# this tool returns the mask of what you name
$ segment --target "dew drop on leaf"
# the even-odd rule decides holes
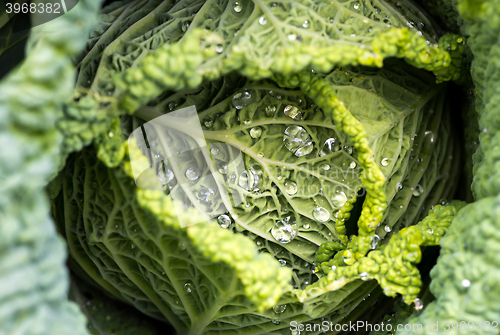
[[[261,18],[260,16],[259,23],[261,25],[265,25],[267,24],[267,20],[263,15]]]
[[[350,169],[355,169],[357,165],[358,164],[354,161],[352,161],[349,166]]]
[[[396,192],[401,191],[403,189],[403,185],[399,182],[397,182],[396,185]]]
[[[304,224],[303,227],[305,229],[309,229],[310,227],[310,225],[308,224]]]
[[[284,114],[289,117],[295,120],[302,120],[302,115],[300,111],[297,107],[291,105],[287,105],[284,109]]]
[[[189,283],[185,283],[184,286],[184,291],[187,293],[191,293],[192,291],[192,285]]]
[[[321,167],[322,169],[326,171],[330,170],[331,166],[330,168],[330,165],[326,164],[323,164]]]
[[[191,180],[192,181],[197,180],[199,177],[199,169],[196,167],[191,167],[187,169],[185,174],[187,179]]]
[[[239,109],[241,109],[249,105],[252,101],[252,96],[249,91],[244,90],[244,91],[236,93],[232,98],[231,102],[234,108]]]
[[[470,280],[466,279],[463,279],[461,283],[462,286],[465,287],[469,287],[471,284]]]
[[[352,146],[344,146],[343,148],[345,152],[349,154],[350,156],[353,152],[353,150]]]
[[[262,131],[261,127],[255,127],[250,130],[250,136],[255,139],[260,137],[262,135]]]
[[[211,202],[214,198],[215,193],[214,190],[211,189],[206,187],[202,187],[198,192],[198,198],[203,202]]]
[[[223,52],[223,45],[221,44],[217,44],[215,47],[215,51],[219,54]]]
[[[295,34],[289,34],[288,37],[289,40],[292,41],[296,40],[297,39],[297,35]]]
[[[170,103],[169,101],[168,108],[170,111],[174,110],[177,106],[177,104],[175,102],[171,101]]]
[[[226,163],[222,162],[220,163],[219,163],[218,167],[218,171],[222,174],[227,174],[227,170],[228,168]]]
[[[279,261],[281,267],[287,266],[286,265],[286,260],[282,259],[277,260]]]
[[[164,169],[160,169],[159,173],[158,174],[158,178],[159,180],[162,184],[164,186],[174,178],[174,175],[172,171],[168,169],[165,172]]]
[[[309,25],[309,20],[308,22],[307,20],[303,22],[302,27],[306,29],[309,28],[310,24]]]
[[[272,322],[274,324],[278,325],[282,322],[278,319],[273,319]]]
[[[374,249],[375,249],[378,244],[380,240],[380,237],[378,235],[374,235],[371,242],[371,248]]]
[[[211,128],[213,124],[213,120],[209,119],[206,119],[204,122],[205,127],[207,128]]]
[[[341,207],[347,202],[347,198],[346,194],[342,191],[337,191],[335,195],[331,198],[333,206],[337,207]]]
[[[271,235],[280,243],[288,243],[292,241],[296,237],[297,231],[297,225],[295,219],[290,216],[288,216],[282,220],[278,220],[275,224],[271,230]]]
[[[303,146],[298,149],[297,150],[294,154],[296,155],[294,156],[301,157],[310,154],[313,150],[314,149],[313,142],[309,141]]]
[[[381,165],[385,167],[386,165],[387,167],[389,163],[389,159],[387,158],[383,158],[381,161]]]
[[[210,151],[211,153],[211,154],[215,156],[219,154],[219,149],[215,147],[213,147],[213,149],[212,147]]]
[[[329,138],[324,142],[322,150],[319,153],[320,156],[323,156],[331,154],[336,152],[340,150],[340,142],[335,138]]]
[[[423,309],[424,305],[422,301],[420,300],[422,299],[417,298],[414,300],[415,306],[415,310],[418,310],[416,311]]]
[[[312,214],[315,219],[320,222],[325,222],[329,220],[330,219],[330,215],[329,211],[322,207],[318,207],[313,210]]]
[[[384,228],[385,232],[390,232],[392,230],[390,226],[388,225],[387,224]]]
[[[285,185],[285,190],[287,194],[292,195],[296,194],[298,190],[297,184],[294,182],[289,180],[285,182],[284,187]]]
[[[239,2],[235,2],[233,6],[233,10],[237,13],[240,13],[242,10],[243,9],[240,3]]]
[[[231,224],[232,223],[230,218],[228,215],[222,214],[224,215],[219,215],[217,219],[219,225],[223,228],[229,228],[229,227]]]
[[[309,153],[313,150],[313,146],[311,141],[310,136],[305,129],[300,126],[293,125],[286,128],[284,133],[284,137],[283,141],[285,142],[285,146],[287,149],[295,154],[301,147],[307,147],[299,153],[299,157]]]
[[[273,309],[274,313],[278,314],[283,313],[286,309],[286,305],[277,305],[273,307]]]
[[[422,186],[419,184],[417,184],[413,192],[413,196],[417,197],[421,195],[423,192],[424,191]]]
[[[182,24],[181,28],[183,32],[186,32],[188,29],[190,25],[190,22],[186,21],[185,20]]]
[[[183,241],[179,241],[178,246],[179,249],[181,250],[185,250],[186,248],[186,243]]]
[[[267,107],[266,105],[265,112],[266,110],[266,115],[269,117],[274,116],[274,115],[276,111],[276,106],[272,105],[268,105]]]
[[[250,190],[249,183],[250,183],[249,178],[250,180],[250,176],[247,170],[244,170],[240,175],[239,177],[238,184],[241,187],[247,190]]]

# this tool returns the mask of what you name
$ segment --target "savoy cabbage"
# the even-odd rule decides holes
[[[471,1],[416,3],[409,1],[330,1],[314,0],[273,1],[129,0],[112,2],[99,10],[100,1],[81,0],[76,7],[59,18],[31,30],[24,60],[0,82],[0,111],[5,121],[0,127],[1,158],[0,287],[0,331],[6,334],[161,334],[174,332],[181,334],[299,334],[293,325],[330,323],[337,326],[356,321],[426,324],[447,321],[498,322],[497,218],[496,137],[496,50],[499,4]],[[201,142],[192,125],[164,118],[194,105],[205,146],[184,153],[181,147]],[[432,266],[432,246],[441,245],[441,253],[429,277],[419,264]],[[64,263],[64,239],[69,253],[68,264],[75,276],[71,281]],[[457,98],[457,92],[469,92],[475,96]],[[133,135],[138,131],[147,135],[140,140]],[[14,52],[8,44],[0,53]],[[324,330],[315,328],[305,333],[316,334]],[[135,168],[146,171],[137,179]],[[478,334],[487,329],[467,329]]]

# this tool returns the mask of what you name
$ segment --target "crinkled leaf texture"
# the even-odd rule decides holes
[[[438,41],[432,25],[414,4],[405,1],[401,8],[380,0],[373,3],[331,3],[320,1],[248,1],[129,1],[104,9],[101,26],[92,35],[85,52],[76,59],[80,71],[74,100],[67,105],[58,126],[65,137],[64,153],[78,150],[95,139],[94,146],[71,156],[61,176],[62,192],[56,200],[56,218],[67,239],[74,266],[111,294],[155,318],[171,323],[180,334],[244,333],[255,334],[288,333],[290,321],[310,321],[324,318],[335,323],[356,318],[371,306],[370,299],[364,300],[377,284],[373,282],[328,283],[321,287],[309,286],[325,274],[323,267],[332,258],[337,266],[350,265],[400,229],[413,224],[439,199],[453,193],[457,171],[452,170],[458,156],[445,99],[446,86],[435,85],[436,76],[415,67],[435,72],[438,82],[460,77],[463,41],[452,35]],[[196,105],[208,148],[166,163],[176,174],[170,188],[142,190],[135,186],[126,152],[148,151],[143,147],[127,147],[124,141],[134,130],[174,110]],[[162,124],[174,132],[158,133],[148,142],[151,162],[142,155],[140,164],[153,167],[141,186],[158,184],[159,162],[181,144],[179,139],[196,142],[189,128],[180,123]],[[191,180],[190,188],[179,181],[195,163],[202,176],[214,168],[232,196],[206,202],[199,194],[203,187],[222,194],[216,184],[202,185],[202,178]],[[175,212],[179,202],[216,214],[224,207],[231,224],[228,230],[218,226],[217,221],[181,228],[179,220],[196,222],[196,211]],[[277,241],[272,231],[283,219],[298,224],[295,239]],[[337,249],[321,255],[323,264],[314,264],[320,244],[335,242]],[[236,151],[242,152],[242,162],[232,170],[224,166]],[[253,182],[245,181],[243,172],[254,175]],[[403,58],[408,64],[387,57]],[[169,194],[181,195],[174,202]]]
[[[196,105],[210,155],[194,154],[182,160],[169,162],[171,169],[183,173],[196,162],[200,172],[226,163],[232,149],[243,151],[243,169],[260,170],[259,190],[251,190],[229,171],[223,174],[232,196],[244,200],[237,206],[229,198],[207,205],[208,210],[225,206],[233,223],[228,231],[213,223],[181,228],[170,196],[160,191],[136,189],[127,158],[115,168],[108,168],[97,159],[93,148],[71,157],[64,173],[63,192],[56,201],[57,220],[67,239],[74,261],[101,286],[115,296],[132,304],[148,315],[169,322],[181,333],[247,332],[252,334],[287,333],[292,320],[313,320],[324,317],[336,323],[348,320],[354,308],[357,316],[370,306],[362,302],[377,284],[372,281],[334,285],[328,289],[307,288],[322,275],[314,270],[315,254],[320,244],[356,234],[357,214],[345,222],[348,231],[336,225],[335,211],[344,208],[347,219],[363,186],[356,149],[336,125],[331,115],[321,109],[302,91],[281,88],[271,81],[249,81],[234,74],[178,93],[167,92],[130,116],[121,118],[123,136],[145,123],[173,109]],[[453,152],[454,140],[444,102],[444,87],[436,86],[433,76],[400,62],[391,62],[385,69],[343,68],[324,76],[366,131],[369,145],[386,180],[384,186],[390,205],[380,226],[375,231],[381,239],[412,223],[423,214],[422,208],[437,203],[438,199],[452,191],[455,177],[450,171],[457,154]],[[290,127],[302,127],[310,137],[313,149],[302,156],[296,155],[284,145],[285,130]],[[273,226],[287,215],[292,215],[298,223],[297,236],[289,243],[278,243],[271,233]],[[177,149],[171,133],[157,132],[157,140],[150,143],[153,156]],[[197,194],[202,186],[200,178],[189,190],[181,183],[172,183],[171,193],[184,193],[183,202],[197,204]],[[234,99],[242,90],[250,95],[249,103],[241,109],[233,107]],[[328,211],[329,218],[320,223],[313,212],[318,206]],[[320,154],[329,138],[342,144],[324,155]],[[190,131],[181,124],[164,124],[189,138]],[[293,118],[284,113],[288,106],[296,107],[301,116]],[[291,192],[285,185],[287,181],[296,183],[298,190]],[[158,183],[155,172],[151,177],[151,184]],[[193,213],[185,213],[195,223]],[[144,156],[141,164],[150,165]]]

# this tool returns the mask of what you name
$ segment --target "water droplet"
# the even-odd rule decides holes
[[[330,165],[326,164],[323,164],[321,167],[322,169],[326,171],[330,170],[331,166],[330,168]]]
[[[192,285],[189,283],[185,283],[184,286],[184,291],[187,293],[191,293],[192,291]]]
[[[284,114],[291,118],[295,120],[302,120],[302,115],[300,111],[297,107],[291,105],[287,105],[284,109]]]
[[[278,319],[273,319],[272,322],[274,324],[278,325],[282,322]]]
[[[249,190],[249,182],[250,176],[247,170],[244,170],[241,174],[238,181],[239,186],[247,190]]]
[[[248,119],[243,122],[246,126],[247,125],[250,124],[252,121]]]
[[[274,226],[271,231],[271,235],[280,243],[288,243],[292,241],[295,237],[297,233],[297,227],[295,219],[291,216],[288,216],[284,219],[276,222]]]
[[[287,127],[284,133],[284,137],[285,147],[299,157],[309,154],[313,149],[313,144],[310,139],[310,137],[306,130],[299,126],[293,125],[288,127]]]
[[[186,178],[192,181],[197,180],[199,177],[199,169],[196,167],[191,167],[187,169],[185,174]]]
[[[274,116],[274,114],[276,111],[276,106],[272,105],[268,105],[270,106],[266,106],[265,111],[266,111],[266,115],[269,117]]]
[[[417,197],[421,195],[423,192],[424,191],[422,186],[419,184],[417,184],[413,192],[413,196]]]
[[[330,138],[326,140],[323,145],[323,148],[319,153],[320,156],[323,156],[334,153],[340,150],[340,142],[335,138]]]
[[[158,178],[159,180],[162,184],[164,186],[171,181],[174,177],[174,175],[172,171],[168,169],[165,172],[163,168],[161,168],[158,174]]]
[[[287,266],[286,265],[286,260],[282,259],[277,260],[279,261],[281,267]]]
[[[202,187],[198,192],[198,198],[203,202],[211,202],[214,198],[215,193],[214,190],[211,189],[206,187]]]
[[[235,2],[233,6],[233,8],[236,13],[240,13],[241,12],[243,8],[239,2]]]
[[[355,169],[357,165],[358,164],[354,161],[352,161],[349,166],[350,169]]]
[[[109,132],[108,135],[110,138],[114,137],[114,133],[113,132]]]
[[[273,307],[273,309],[274,313],[278,314],[283,313],[286,309],[286,305],[277,305]]]
[[[318,207],[314,209],[312,214],[315,219],[320,222],[325,222],[329,220],[330,218],[330,212],[324,208],[322,207]]]
[[[224,214],[218,216],[217,220],[219,224],[222,228],[229,228],[232,222],[229,216]]]
[[[279,94],[277,94],[276,97],[276,99],[281,100],[282,98],[283,97]]]
[[[371,248],[374,249],[375,249],[378,244],[380,240],[380,237],[378,235],[374,235],[371,242]]]
[[[363,272],[359,275],[361,279],[361,280],[365,281],[369,280],[369,274],[367,272]]]
[[[390,226],[388,225],[387,224],[384,228],[385,232],[390,232],[392,230]]]
[[[466,279],[463,279],[461,283],[463,287],[469,287],[471,284],[470,280]]]
[[[309,25],[309,20],[308,22],[307,20],[303,22],[302,27],[306,29],[309,28],[310,24]]]
[[[313,150],[314,149],[313,142],[308,142],[303,146],[298,149],[297,150],[294,154],[296,155],[294,156],[301,157],[310,154]]]
[[[344,151],[350,155],[353,153],[353,147],[351,146],[347,146],[347,145],[343,147]]]
[[[207,128],[211,128],[213,124],[213,120],[209,119],[206,119],[204,122],[205,127]]]
[[[241,109],[249,105],[252,101],[252,97],[251,93],[245,90],[244,91],[236,93],[232,98],[231,102],[234,108],[239,109]]]
[[[259,23],[261,25],[265,25],[267,24],[267,20],[263,15],[261,18],[260,16]]]
[[[285,182],[284,187],[285,185],[285,190],[287,194],[292,195],[296,194],[298,190],[297,184],[294,182],[289,180]]]
[[[217,44],[215,47],[215,51],[219,54],[221,54],[223,51],[223,45],[221,44]]]
[[[187,247],[185,242],[183,241],[179,241],[178,244],[178,248],[181,250],[185,250]]]
[[[295,34],[289,34],[288,37],[289,40],[292,41],[296,40],[297,39],[297,35]]]
[[[440,205],[445,206],[449,204],[449,203],[446,199],[442,198],[444,199],[440,199],[439,202]]]
[[[177,106],[177,104],[173,101],[171,101],[170,103],[169,101],[168,108],[170,111],[174,110]]]
[[[181,28],[183,32],[186,32],[188,29],[190,25],[190,22],[186,21],[185,20],[182,24]]]
[[[305,229],[309,229],[310,227],[310,225],[308,224],[304,224],[303,227]]]
[[[347,202],[347,198],[346,194],[342,191],[337,191],[335,195],[331,198],[332,203],[334,207],[342,207]]]
[[[255,127],[250,130],[250,136],[255,139],[260,137],[262,135],[262,131],[261,127]]]
[[[422,301],[420,300],[422,299],[417,298],[414,300],[415,306],[415,310],[418,310],[416,311],[423,309],[424,305]]]
[[[216,147],[212,147],[210,151],[211,151],[211,154],[215,156],[219,154],[219,149]]]
[[[389,163],[389,159],[387,158],[383,158],[381,161],[381,165],[385,167],[386,165],[387,167]]]
[[[403,189],[403,185],[399,182],[397,182],[396,185],[396,192],[401,191]]]
[[[222,174],[226,174],[227,172],[227,168],[228,170],[227,164],[223,162],[222,162],[220,163],[219,163],[218,167],[218,171]]]
[[[260,158],[264,157],[264,153],[260,152],[258,154],[257,152],[257,157],[261,157]]]
[[[130,246],[131,249],[134,249],[135,248],[135,244],[131,243]]]

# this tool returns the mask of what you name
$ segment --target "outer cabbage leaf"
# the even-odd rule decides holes
[[[85,38],[94,22],[100,2],[82,0],[71,12],[51,22],[37,28],[37,38],[22,64],[10,72],[0,84],[0,116],[2,120],[0,127],[0,217],[0,334],[85,334],[85,319],[75,304],[67,301],[68,278],[65,263],[66,254],[63,241],[56,233],[55,228],[49,216],[49,206],[42,188],[55,171],[59,156],[60,135],[55,128],[55,121],[59,115],[63,101],[71,95],[75,72],[70,60],[84,45]]]

